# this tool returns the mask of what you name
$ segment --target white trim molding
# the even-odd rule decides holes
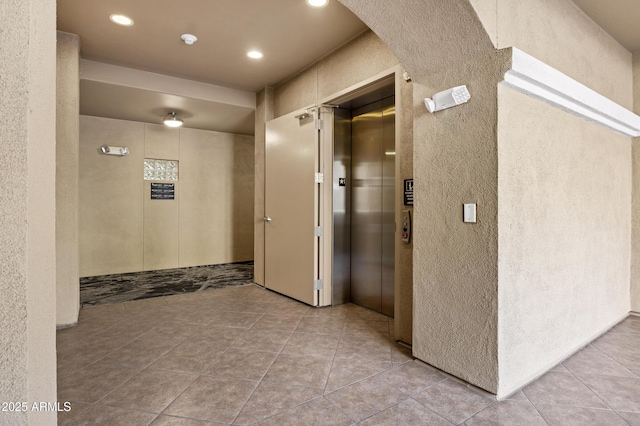
[[[640,136],[640,117],[629,110],[537,59],[516,48],[512,48],[512,54],[511,69],[505,73],[502,83],[514,89],[530,96],[538,98],[556,107],[601,125],[624,135],[634,137]]]

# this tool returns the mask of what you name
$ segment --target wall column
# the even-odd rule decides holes
[[[80,44],[78,35],[67,33],[57,32],[57,84],[56,127],[56,280],[57,325],[59,328],[77,324],[80,306],[79,295],[78,232],[78,192],[79,162],[79,52]]]
[[[373,30],[391,49],[413,80],[413,169],[415,202],[413,228],[413,356],[493,393],[498,391],[497,310],[498,302],[497,245],[497,104],[496,87],[508,58],[497,52],[470,3],[463,0],[450,2],[401,0],[396,1],[340,0]],[[474,99],[469,104],[437,114],[428,114],[422,100],[444,89],[467,83]],[[462,203],[477,202],[481,209],[478,224],[470,226],[461,222]],[[449,26],[453,23],[464,32],[452,33]]]
[[[0,193],[0,230],[3,242],[0,246],[0,287],[2,291],[0,302],[0,401],[56,402],[55,305],[55,281],[56,273],[55,244],[55,208],[56,46],[56,2],[52,0],[5,0],[0,3],[0,76],[0,139],[3,145],[3,154],[0,158],[0,185],[3,189]],[[0,425],[56,425],[57,412],[53,411],[0,412]]]

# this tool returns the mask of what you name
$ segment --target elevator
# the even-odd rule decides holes
[[[334,110],[333,213],[333,260],[332,305],[351,302],[392,317],[394,312],[395,206],[395,85],[390,84],[341,104]]]

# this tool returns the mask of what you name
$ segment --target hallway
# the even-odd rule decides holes
[[[640,317],[631,317],[510,399],[500,402],[465,386],[419,361],[412,361],[409,350],[394,343],[392,319],[351,304],[332,308],[314,309],[253,285],[115,304],[83,308],[78,326],[57,332],[58,370],[58,402],[72,401],[72,411],[59,413],[59,425],[186,425],[233,424],[286,425],[448,425],[455,424],[554,425],[640,425]]]

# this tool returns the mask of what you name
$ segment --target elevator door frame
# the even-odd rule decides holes
[[[332,184],[324,184],[321,195],[322,203],[321,210],[324,223],[324,231],[321,255],[323,260],[322,265],[324,287],[331,290],[320,294],[319,306],[328,306],[333,304],[332,290],[333,276],[333,234],[334,230],[333,221],[333,188],[334,184],[333,167],[334,150],[333,143],[333,120],[324,119],[322,124],[323,128],[321,135],[321,163],[325,181]],[[396,110],[396,121],[398,120],[399,110],[397,106],[400,101],[400,82],[403,71],[401,66],[395,66],[389,69],[350,87],[320,100],[322,105],[336,105],[353,99],[395,82]],[[395,253],[394,258],[394,318],[396,318],[396,329],[401,322],[397,320],[401,314],[398,304],[400,299],[398,293],[400,240],[397,231],[401,210],[401,193],[397,186],[400,181],[398,160],[400,156],[396,155],[395,180],[395,224],[396,230],[394,240]],[[399,139],[399,126],[396,125],[395,133],[396,147]],[[325,108],[325,112],[331,111]]]

